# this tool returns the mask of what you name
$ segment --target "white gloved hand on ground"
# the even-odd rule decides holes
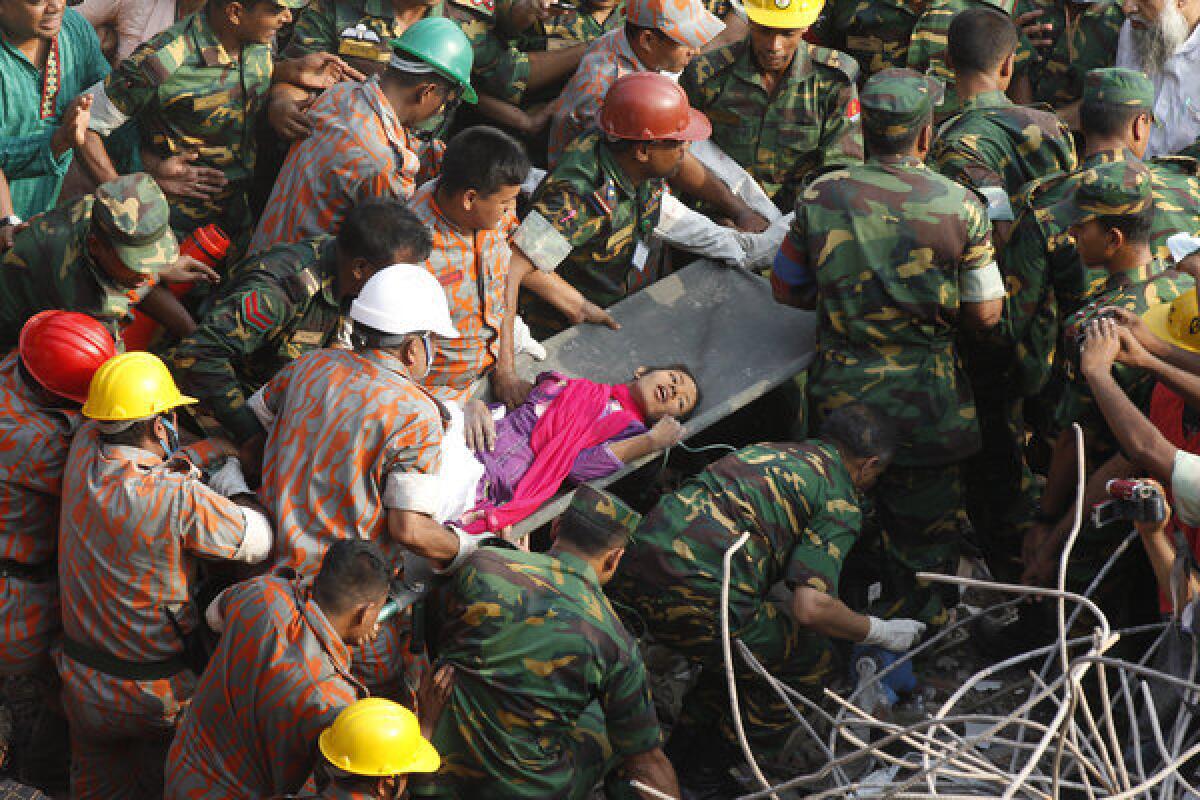
[[[213,473],[208,483],[209,487],[218,493],[226,497],[232,497],[242,494],[253,494],[246,481],[239,459],[231,456],[220,469]]]
[[[862,644],[881,647],[896,652],[902,652],[911,648],[920,638],[926,628],[926,624],[912,619],[902,619],[884,620],[872,616],[869,617],[870,629]]]

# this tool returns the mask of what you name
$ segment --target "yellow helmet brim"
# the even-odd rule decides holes
[[[745,11],[749,19],[756,24],[766,27],[780,29],[807,29],[816,21],[820,14],[822,3],[802,3],[793,1],[793,6],[786,9],[751,7],[748,3],[745,7]]]

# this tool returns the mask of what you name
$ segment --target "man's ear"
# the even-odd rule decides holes
[[[244,14],[245,14],[246,8],[239,0],[235,0],[224,7],[224,13],[229,23],[234,26],[240,25]]]
[[[625,551],[625,546],[610,550],[606,553],[602,562],[606,572],[615,572]]]
[[[1109,254],[1113,254],[1120,250],[1126,243],[1126,238],[1122,230],[1116,227],[1107,229],[1106,236]]]
[[[1002,62],[1000,68],[1000,76],[1007,79],[1011,79],[1013,77],[1015,70],[1015,60],[1016,54],[1015,51],[1007,56]]]
[[[464,191],[461,198],[461,203],[464,211],[470,212],[479,198],[479,193],[476,189],[470,188]]]

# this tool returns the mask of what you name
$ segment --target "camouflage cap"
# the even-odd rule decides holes
[[[1061,219],[1070,220],[1076,225],[1102,217],[1113,216],[1118,217],[1141,213],[1153,207],[1152,175],[1146,165],[1137,160],[1125,160],[1100,165],[1083,173],[1073,196],[1062,201],[1054,207],[1053,213]]]
[[[656,29],[677,42],[697,50],[701,49],[725,29],[725,24],[707,9],[701,0],[628,0],[626,11],[626,20],[637,26]]]
[[[1155,93],[1153,84],[1145,74],[1137,70],[1118,67],[1091,69],[1085,76],[1083,95],[1083,103],[1103,103],[1116,106],[1124,106],[1152,113],[1154,105]]]
[[[890,68],[878,72],[867,81],[860,96],[863,127],[880,136],[897,138],[909,135],[920,126],[930,121],[934,107],[940,103],[944,90],[940,82],[933,78],[907,68]]]
[[[156,182],[145,172],[122,176],[98,187],[94,195],[92,222],[94,231],[111,243],[123,263],[132,270],[145,274],[153,274],[173,264],[178,258],[178,242],[169,225],[169,209],[167,200]]]
[[[628,536],[632,535],[640,521],[641,515],[631,509],[619,498],[603,490],[598,489],[582,483],[575,491],[567,510],[563,513],[560,523],[560,532],[579,526],[594,527],[598,526],[608,530],[619,528]]]

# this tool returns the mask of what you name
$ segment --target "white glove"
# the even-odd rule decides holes
[[[208,483],[209,487],[218,493],[226,497],[232,497],[242,494],[253,494],[246,482],[239,459],[235,457],[230,457],[221,468],[212,475]]]
[[[795,216],[793,211],[771,223],[767,230],[760,233],[736,232],[735,237],[745,253],[739,261],[728,262],[730,266],[752,271],[758,271],[771,267]]]
[[[920,638],[926,628],[926,624],[912,619],[900,619],[884,620],[871,616],[869,620],[870,626],[868,634],[861,644],[872,646],[879,646],[894,652],[903,652],[911,648]]]
[[[541,361],[545,359],[547,355],[545,347],[534,338],[527,324],[521,316],[517,315],[514,320],[514,354],[526,353],[536,360]]]

